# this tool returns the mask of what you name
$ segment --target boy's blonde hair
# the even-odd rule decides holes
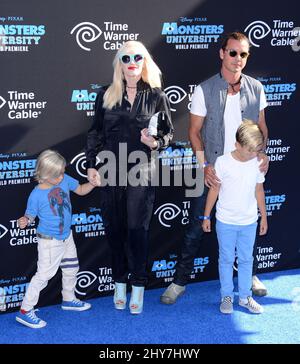
[[[157,87],[161,89],[161,72],[159,68],[153,60],[150,54],[146,48],[141,42],[137,41],[126,41],[117,52],[114,59],[113,64],[114,71],[112,83],[104,94],[103,103],[104,108],[111,109],[118,104],[120,105],[121,103],[124,90],[124,76],[122,70],[120,56],[130,51],[134,51],[137,54],[143,55],[144,59],[142,74],[141,76],[143,81],[149,84],[151,88]]]
[[[250,120],[245,119],[239,127],[236,133],[236,140],[242,147],[247,146],[250,150],[255,151],[259,146],[263,146],[264,141],[264,137],[262,132],[257,124]]]
[[[35,178],[39,183],[43,183],[46,180],[50,178],[56,178],[60,176],[63,172],[66,166],[66,161],[64,157],[56,151],[48,149],[42,152],[39,156],[37,160],[35,171]]]

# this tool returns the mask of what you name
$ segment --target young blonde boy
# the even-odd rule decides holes
[[[260,236],[266,234],[268,226],[267,222],[264,190],[263,186],[264,174],[260,172],[257,157],[263,146],[263,135],[257,124],[250,121],[245,121],[239,127],[236,134],[236,150],[217,158],[215,165],[216,174],[221,182],[217,188],[210,188],[206,202],[202,226],[205,232],[211,232],[210,213],[218,197],[216,209],[216,229],[219,246],[219,275],[221,286],[221,298],[220,311],[227,314],[232,313],[234,296],[233,289],[233,265],[237,251],[238,265],[238,275],[239,305],[245,307],[252,313],[258,314],[263,312],[263,307],[253,299],[251,290],[253,261],[253,250],[256,234],[258,214],[257,207],[259,208],[261,216],[259,231]]]
[[[37,271],[31,280],[22,303],[21,308],[16,317],[17,321],[26,326],[33,328],[43,328],[47,323],[36,316],[34,308],[38,301],[40,293],[47,285],[49,280],[55,275],[59,267],[62,269],[62,309],[66,310],[83,311],[89,309],[91,305],[76,299],[75,292],[76,278],[79,268],[77,253],[71,229],[72,214],[72,210],[70,198],[70,190],[81,196],[88,194],[94,187],[91,183],[85,183],[80,185],[78,181],[65,173],[66,161],[58,152],[51,150],[45,150],[38,158],[36,166],[35,175],[38,184],[31,193],[28,200],[25,215],[18,220],[19,227],[22,229],[39,217],[39,223],[37,228],[38,254]],[[100,185],[100,179],[97,184]]]

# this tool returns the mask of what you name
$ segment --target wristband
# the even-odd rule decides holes
[[[212,218],[209,216],[199,216],[197,217],[201,220],[209,220]]]
[[[207,161],[203,163],[202,167],[203,169],[209,165],[209,161],[208,163]]]

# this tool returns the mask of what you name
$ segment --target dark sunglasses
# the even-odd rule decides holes
[[[227,51],[231,58],[232,56],[233,58],[237,56],[238,54],[238,52],[232,49],[225,49],[225,51]],[[249,55],[249,53],[247,52],[243,52],[239,53],[239,54],[242,59],[243,59],[247,58]]]
[[[120,56],[120,61],[121,59],[122,63],[127,64],[133,61],[136,63],[136,64],[141,62],[144,58],[144,56],[140,54],[131,55],[127,55],[125,54]]]

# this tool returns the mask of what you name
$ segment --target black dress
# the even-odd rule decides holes
[[[95,105],[95,116],[91,127],[88,132],[86,151],[87,168],[95,168],[98,152],[107,172],[107,185],[100,187],[101,193],[101,203],[107,238],[112,252],[112,264],[114,280],[119,283],[126,283],[129,275],[131,284],[137,286],[145,286],[147,282],[147,276],[146,267],[148,251],[148,231],[153,209],[155,190],[151,183],[151,178],[154,174],[155,164],[150,148],[140,141],[141,130],[148,127],[150,119],[154,114],[159,113],[160,119],[157,125],[157,133],[156,138],[159,150],[167,147],[173,136],[173,127],[171,122],[169,102],[164,92],[158,88],[152,88],[146,83],[141,80],[137,83],[137,93],[132,106],[124,93],[121,105],[117,105],[110,110],[103,108],[103,97],[107,87],[102,88],[98,94]],[[128,160],[138,152],[143,152],[143,163],[139,160]],[[133,170],[132,176],[136,176],[141,183],[137,185],[131,182],[130,175]],[[109,163],[103,160],[106,155],[116,157]],[[102,167],[100,171],[102,182],[106,178],[101,174]]]

